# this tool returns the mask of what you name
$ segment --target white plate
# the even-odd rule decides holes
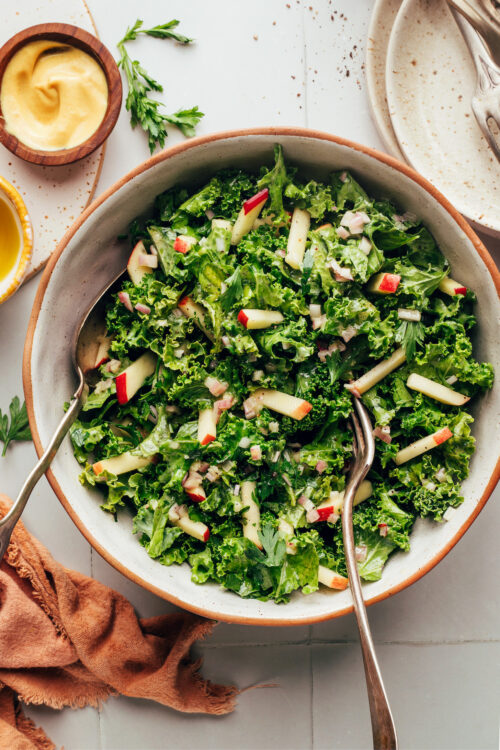
[[[404,0],[394,23],[387,52],[386,71],[387,97],[391,119],[399,144],[408,162],[429,179],[453,204],[459,211],[489,234],[500,235],[500,165],[490,149],[475,120],[470,103],[475,88],[476,74],[469,52],[447,5],[445,0]]]
[[[385,145],[390,153],[405,162],[392,125],[387,99],[385,77],[387,53],[387,49],[392,28],[403,0],[376,0],[369,26],[366,50],[366,77],[369,100],[374,121],[378,131]]]
[[[13,184],[23,197],[33,225],[34,247],[24,282],[41,269],[64,234],[92,199],[100,172],[104,153],[104,145],[84,160],[67,166],[47,167],[31,164],[17,157],[0,144],[0,174]],[[42,23],[54,22],[69,23],[82,28],[97,36],[92,18],[84,0],[23,0],[22,4],[12,5],[8,13],[5,8],[2,17],[2,29],[0,33],[0,46],[17,33],[26,27]],[[15,11],[15,7],[23,9]]]

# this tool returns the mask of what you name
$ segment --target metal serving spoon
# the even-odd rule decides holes
[[[62,442],[79,413],[86,400],[88,393],[88,383],[91,379],[96,357],[96,343],[98,335],[104,332],[102,309],[102,301],[104,296],[125,272],[122,270],[100,293],[87,310],[75,330],[71,350],[72,361],[79,380],[77,388],[72,398],[68,409],[59,424],[47,448],[27,478],[17,498],[7,514],[0,521],[0,561],[2,560],[10,540],[12,532],[24,509],[33,489],[50,465]]]
[[[355,410],[351,415],[354,431],[354,453],[355,459],[349,475],[349,481],[345,491],[342,516],[342,527],[348,575],[360,637],[371,717],[373,741],[374,750],[397,750],[398,746],[396,731],[376,655],[363,597],[355,553],[355,547],[352,522],[353,499],[359,487],[372,465],[374,458],[375,448],[371,422],[367,411],[359,399],[354,398]]]
[[[496,63],[500,66],[500,15],[494,6],[492,0],[447,0],[448,4],[458,11],[475,29],[480,34]]]

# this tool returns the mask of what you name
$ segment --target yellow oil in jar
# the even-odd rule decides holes
[[[12,209],[8,203],[0,196],[0,281],[6,278],[12,270],[18,258],[21,241],[20,233],[16,219]]]

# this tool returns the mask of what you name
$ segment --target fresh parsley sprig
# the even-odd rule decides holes
[[[4,457],[8,446],[12,441],[27,441],[32,439],[27,416],[26,406],[23,401],[22,407],[19,399],[16,395],[12,400],[9,407],[10,417],[0,411],[0,440],[4,445],[2,455]]]
[[[128,92],[126,100],[126,109],[131,113],[131,124],[133,128],[139,124],[148,135],[148,142],[151,154],[157,146],[163,147],[168,133],[166,128],[167,124],[172,124],[179,128],[185,136],[190,137],[194,135],[196,125],[204,115],[196,106],[189,109],[180,110],[172,114],[167,114],[160,111],[162,103],[149,97],[152,91],[163,92],[162,85],[148,74],[137,60],[133,60],[129,55],[125,46],[127,42],[136,40],[139,34],[165,39],[171,38],[185,45],[193,40],[175,31],[180,21],[174,19],[164,24],[147,29],[142,28],[143,20],[137,19],[134,25],[128,28],[124,36],[117,46],[120,53],[118,65],[124,71],[128,85]]]

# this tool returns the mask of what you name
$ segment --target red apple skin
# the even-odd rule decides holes
[[[189,296],[185,296],[178,304],[178,307],[181,307],[189,303],[190,299],[190,297]]]
[[[104,356],[100,361],[95,364],[95,369],[99,368],[101,366],[105,363],[110,360],[109,356]]]
[[[207,527],[207,529],[204,534],[203,540],[204,542],[208,541],[208,540],[210,536],[210,531]]]
[[[456,287],[454,291],[454,294],[466,294],[467,290],[467,287],[462,286],[460,287]]]
[[[188,249],[189,249],[188,244],[188,243],[183,240],[179,237],[177,237],[174,242],[173,247],[174,251],[179,252],[183,254],[187,253]]]
[[[269,190],[266,188],[257,193],[253,196],[243,203],[243,209],[245,216],[254,208],[258,205],[266,201],[269,195]]]
[[[245,310],[240,310],[238,314],[237,319],[246,329],[248,321],[248,317],[244,311]]]
[[[297,409],[292,416],[299,421],[305,417],[312,409],[312,404],[306,401],[304,401]]]
[[[451,437],[452,437],[452,433],[447,426],[434,435],[433,438],[436,445],[440,445]]]
[[[187,491],[185,490],[188,497],[195,502],[201,502],[206,499],[206,496],[204,491],[201,487],[195,490]]]
[[[391,293],[394,293],[397,289],[399,285],[401,278],[399,275],[386,273],[383,278],[381,282],[379,287],[380,291]]]
[[[210,434],[207,434],[200,443],[200,445],[206,445],[211,442],[215,440],[215,436]]]
[[[332,504],[331,506],[321,507],[316,507],[316,509],[319,515],[319,521],[326,521],[329,517],[331,515],[336,512],[334,507]]]
[[[117,376],[115,380],[117,397],[118,403],[122,405],[128,402],[127,390],[126,381],[126,371]]]

